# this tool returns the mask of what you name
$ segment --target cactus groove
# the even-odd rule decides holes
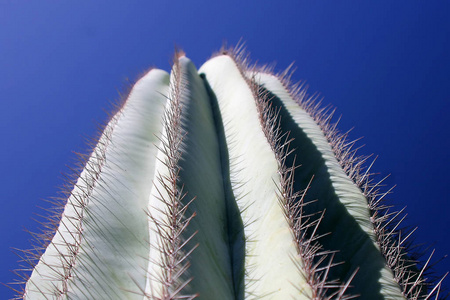
[[[18,299],[362,299],[439,299],[442,279],[437,280],[428,275],[430,259],[419,263],[408,240],[412,232],[401,228],[403,210],[396,212],[384,200],[391,190],[383,191],[382,181],[374,182],[370,166],[365,168],[368,157],[359,157],[354,146],[332,121],[333,112],[323,108],[312,98],[308,98],[302,86],[290,82],[290,70],[277,74],[270,68],[253,65],[241,47],[219,51],[198,70],[182,51],[176,52],[171,73],[152,68],[134,86],[123,104],[111,118],[84,163],[82,172],[69,182],[67,198],[59,202],[42,234],[36,234],[37,243],[32,250],[22,251],[23,261],[29,265],[16,273],[24,279],[16,290]]]

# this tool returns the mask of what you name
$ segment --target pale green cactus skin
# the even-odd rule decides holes
[[[397,242],[398,232],[378,200],[383,198],[349,145],[328,120],[328,116],[302,98],[304,94],[290,84],[286,74],[277,75],[267,69],[250,67],[241,51],[232,51],[214,56],[198,70],[184,54],[177,52],[171,74],[153,68],[135,84],[124,104],[108,123],[71,192],[53,237],[37,262],[20,296],[26,299],[349,299],[425,299],[438,296],[440,282],[430,287],[420,268],[410,261],[402,242]]]

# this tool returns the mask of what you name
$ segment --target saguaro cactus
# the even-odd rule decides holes
[[[379,184],[372,180],[370,169],[363,166],[365,159],[357,156],[352,146],[330,121],[332,116],[308,98],[303,90],[289,81],[289,71],[276,75],[268,68],[252,66],[241,50],[224,50],[208,61],[198,70],[182,52],[176,53],[171,74],[153,68],[136,83],[123,105],[108,123],[69,194],[62,213],[49,223],[49,233],[39,236],[44,246],[41,254],[25,250],[25,258],[34,268],[20,296],[26,299],[222,299],[348,299],[359,296],[364,299],[426,299],[439,296],[440,282],[433,283],[424,276],[428,263],[420,264],[408,253],[408,234],[399,229],[398,214],[382,203],[389,191],[381,192]]]

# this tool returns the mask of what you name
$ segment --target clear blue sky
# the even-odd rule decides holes
[[[307,81],[310,93],[320,92],[324,104],[332,104],[341,116],[340,129],[345,131],[353,127],[351,138],[364,137],[360,144],[366,144],[360,153],[380,155],[373,169],[384,175],[391,173],[387,186],[398,184],[390,198],[397,207],[407,206],[408,217],[404,225],[419,227],[414,239],[419,243],[436,248],[436,259],[450,253],[449,188],[450,146],[450,2],[446,1],[350,1],[216,1],[135,1],[93,1],[88,6],[76,1],[24,1],[2,0],[0,4],[0,167],[1,208],[0,213],[0,282],[9,283],[16,277],[8,271],[18,267],[17,260],[10,247],[27,249],[30,237],[22,228],[36,231],[38,226],[32,219],[45,204],[44,200],[57,195],[58,188],[64,183],[62,173],[67,173],[75,158],[73,151],[85,152],[84,139],[95,134],[97,125],[108,118],[104,111],[139,74],[152,65],[169,71],[174,45],[181,47],[198,67],[227,40],[231,46],[243,38],[253,59],[263,63],[276,62],[279,71],[294,61],[297,69],[293,79]],[[450,270],[450,258],[437,265],[438,275]],[[13,296],[7,288],[0,286],[0,300]],[[450,277],[444,285],[450,286]]]

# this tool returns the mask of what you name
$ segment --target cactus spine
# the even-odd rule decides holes
[[[274,74],[270,69],[251,66],[241,50],[232,50],[216,55],[198,70],[181,51],[176,54],[171,74],[155,69],[151,70],[136,83],[124,104],[107,125],[69,195],[60,219],[45,241],[43,254],[25,251],[25,260],[39,259],[21,295],[26,299],[349,299],[359,296],[364,299],[425,299],[439,295],[440,281],[433,287],[423,273],[427,266],[419,267],[407,252],[405,234],[397,228],[396,217],[383,202],[384,195],[362,165],[366,159],[357,157],[352,146],[330,121],[331,116],[305,97],[304,91],[290,83],[288,73]]]

